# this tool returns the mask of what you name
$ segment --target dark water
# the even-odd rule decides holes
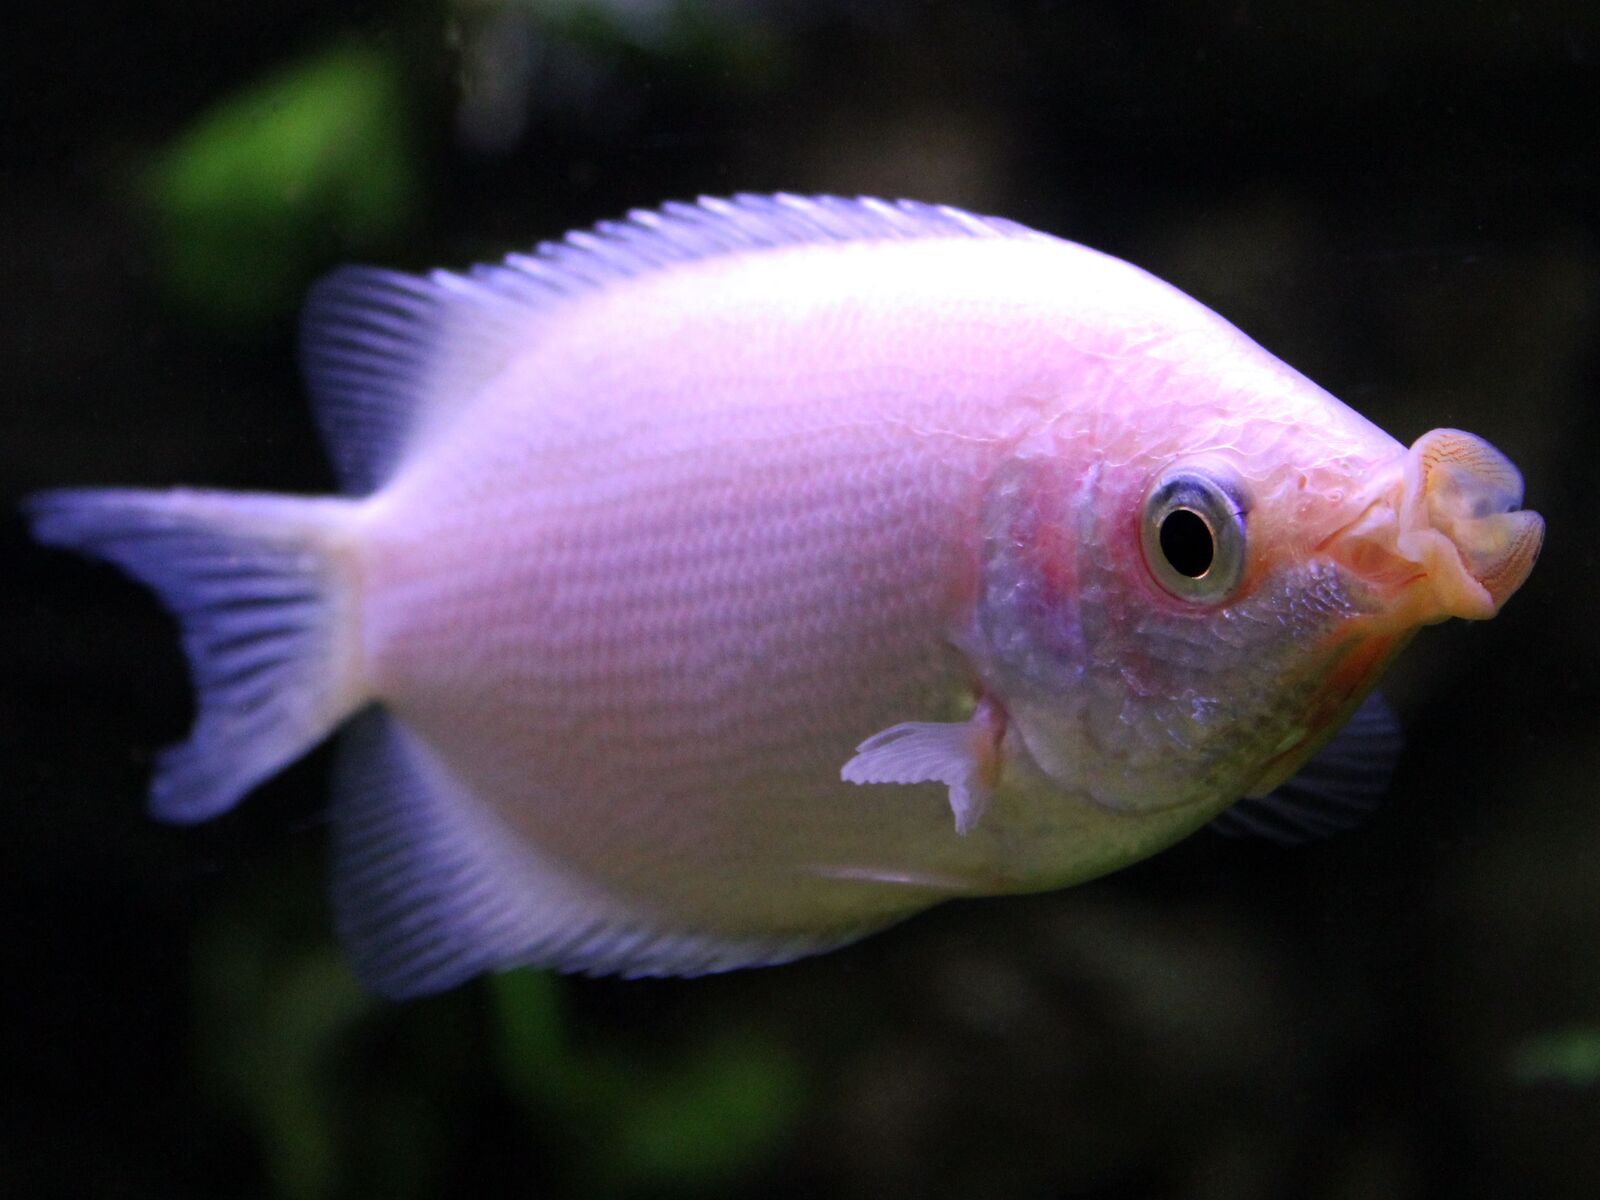
[[[0,346],[4,500],[60,483],[196,483],[318,492],[331,486],[292,367],[295,304],[309,278],[348,257],[413,267],[464,263],[663,198],[774,188],[923,197],[1000,213],[1131,258],[1203,299],[1405,441],[1441,424],[1482,432],[1521,465],[1550,536],[1532,581],[1496,622],[1425,631],[1391,677],[1410,743],[1390,804],[1367,830],[1295,852],[1201,836],[1146,864],[1067,894],[948,907],[850,951],[787,968],[690,983],[625,984],[519,975],[399,1008],[363,1000],[338,962],[320,886],[325,753],[287,772],[231,816],[192,831],[152,825],[139,812],[152,750],[183,732],[190,704],[172,628],[147,595],[109,571],[32,549],[7,516],[0,614],[0,1006],[0,1196],[574,1196],[1591,1197],[1600,1191],[1600,641],[1592,482],[1600,439],[1600,9],[1551,3],[1398,6],[1378,20],[1357,5],[674,3],[54,3],[10,9],[0,64]]]

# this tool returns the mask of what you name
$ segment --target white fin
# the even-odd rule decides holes
[[[350,677],[350,585],[322,539],[345,506],[343,501],[214,492],[71,489],[35,494],[26,504],[37,539],[109,560],[155,590],[180,623],[197,699],[197,718],[188,740],[161,753],[150,793],[150,811],[163,820],[186,823],[204,820],[230,808],[249,790],[320,742],[354,707],[357,681]]]
[[[986,882],[970,877],[929,870],[879,866],[831,865],[818,864],[808,868],[811,873],[823,878],[870,883],[926,891],[944,897],[983,894]]]
[[[1256,836],[1287,845],[1302,844],[1361,825],[1380,807],[1399,760],[1403,741],[1397,717],[1376,692],[1366,698],[1340,730],[1294,776],[1265,796],[1243,798],[1215,819],[1210,827],[1227,836]]]
[[[377,993],[399,998],[440,991],[481,973],[527,965],[573,972],[632,976],[699,975],[741,967],[781,963],[853,941],[883,925],[764,938],[731,938],[680,928],[625,909],[602,891],[547,864],[500,822],[414,734],[375,707],[354,719],[341,746],[334,812],[333,901],[337,925],[359,979]]]
[[[841,770],[841,779],[855,784],[940,782],[947,785],[957,833],[966,834],[976,827],[990,801],[997,764],[997,749],[1004,726],[996,708],[984,700],[968,721],[959,723],[907,722],[883,730],[859,745],[854,756]]]
[[[423,277],[374,268],[349,267],[338,270],[314,287],[302,316],[302,361],[330,453],[344,489],[361,495],[382,485],[433,422],[459,409],[515,354],[537,341],[549,312],[592,290],[689,261],[802,243],[945,237],[1048,237],[1011,222],[910,201],[745,194],[632,212],[622,221],[609,221],[463,274],[437,270]]]

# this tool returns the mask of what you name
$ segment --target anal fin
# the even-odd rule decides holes
[[[600,886],[546,861],[459,780],[440,757],[407,727],[374,706],[355,717],[343,738],[336,789],[332,894],[337,927],[360,981],[373,991],[399,999],[440,991],[485,972],[527,965],[577,973],[634,976],[695,975],[788,961],[854,941],[879,926],[737,935],[685,927],[668,916],[623,903]]]

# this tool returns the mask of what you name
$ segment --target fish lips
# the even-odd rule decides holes
[[[1393,632],[1454,617],[1475,620],[1492,618],[1529,575],[1541,549],[1545,524],[1540,514],[1520,508],[1523,494],[1522,476],[1508,458],[1483,439],[1459,430],[1439,428],[1421,436],[1375,486],[1373,498],[1357,518],[1326,541],[1323,549],[1381,599],[1368,623]]]
[[[1419,626],[1451,618],[1491,618],[1528,577],[1543,543],[1544,521],[1537,513],[1520,509],[1524,489],[1520,473],[1503,454],[1478,436],[1452,429],[1436,429],[1418,438],[1390,473],[1375,482],[1375,494],[1356,519],[1324,542],[1323,550],[1347,571],[1346,580],[1362,614],[1340,628],[1339,648],[1310,707],[1302,736],[1271,759],[1248,793],[1264,795],[1293,775],[1352,713]]]
[[[1406,453],[1403,470],[1403,500],[1399,514],[1398,553],[1424,567],[1439,608],[1439,619],[1452,616],[1474,619],[1491,618],[1528,577],[1542,546],[1545,525],[1539,513],[1521,509],[1523,488],[1522,477],[1510,460],[1485,440],[1459,430],[1436,429],[1420,437]]]

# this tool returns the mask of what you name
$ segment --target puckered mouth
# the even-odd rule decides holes
[[[1424,434],[1387,473],[1371,480],[1367,502],[1360,515],[1325,540],[1319,549],[1349,572],[1365,611],[1341,627],[1341,647],[1320,683],[1301,727],[1265,766],[1249,792],[1263,795],[1295,773],[1349,717],[1419,626],[1451,618],[1491,618],[1526,579],[1542,546],[1544,523],[1539,514],[1521,509],[1522,477],[1506,457],[1482,439],[1457,430],[1441,429]]]
[[[1392,478],[1378,482],[1376,495],[1358,518],[1328,539],[1326,550],[1386,599],[1381,623],[1396,631],[1453,617],[1482,620],[1493,616],[1528,577],[1543,543],[1544,521],[1537,513],[1521,509],[1522,478],[1512,463],[1485,440],[1459,430],[1437,429],[1422,436],[1408,450]]]

